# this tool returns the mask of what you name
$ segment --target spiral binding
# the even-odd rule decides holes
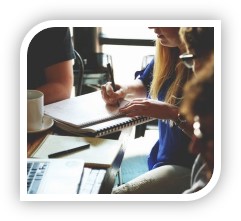
[[[104,122],[108,120],[108,121],[111,120],[123,117],[124,116],[126,115],[122,114],[119,113],[111,116],[110,116],[102,118],[101,118],[97,120],[90,121],[86,123],[82,123],[79,127],[78,125],[79,128],[83,128],[85,127],[94,125],[100,123]]]
[[[94,132],[83,132],[77,131],[72,127],[70,125],[66,125],[61,122],[56,121],[57,125],[56,126],[63,130],[67,131],[72,134],[74,134],[80,136],[84,135],[86,136],[97,137],[101,137],[115,132],[119,131],[124,128],[132,126],[137,125],[154,120],[156,118],[148,117],[141,116],[139,117],[132,118],[122,123],[117,124],[100,129]],[[83,127],[79,128],[80,129]],[[115,117],[114,119],[116,119]]]
[[[107,135],[111,133],[113,133],[119,131],[124,128],[129,127],[134,125],[138,125],[145,122],[154,120],[154,119],[150,117],[146,117],[142,116],[143,117],[139,117],[133,118],[125,122],[108,127],[102,129],[97,131],[96,133],[96,137],[99,137]]]

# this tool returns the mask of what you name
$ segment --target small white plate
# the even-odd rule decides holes
[[[47,116],[45,116],[44,115],[43,120],[42,128],[38,130],[34,131],[29,131],[26,133],[37,133],[45,131],[52,127],[54,123],[53,119]]]

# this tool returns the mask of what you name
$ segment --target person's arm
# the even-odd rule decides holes
[[[120,109],[120,112],[125,114],[125,115],[130,117],[141,116],[146,116],[155,118],[160,119],[166,119],[171,120],[175,123],[178,122],[179,107],[163,102],[157,100],[144,98],[137,98],[139,99],[135,99],[129,103],[129,104],[124,107]],[[193,130],[191,125],[186,122],[181,122],[183,123],[179,123],[178,127],[184,131],[190,138],[193,134]]]
[[[126,95],[130,94],[134,97],[138,98],[142,98],[146,97],[147,93],[146,88],[141,80],[137,79],[135,80],[131,83],[127,85],[122,85],[123,90],[125,94]]]
[[[102,97],[107,104],[114,105],[118,102],[117,101],[124,99],[127,95],[131,95],[133,97],[138,97],[142,98],[146,97],[146,89],[144,85],[141,80],[137,79],[128,84],[123,85],[117,84],[116,85],[116,91],[114,92],[111,82],[107,82],[106,84],[101,86],[101,89]]]
[[[44,104],[47,104],[55,102],[69,98],[71,96],[71,92],[73,87],[73,65],[72,60],[68,60],[68,61],[61,62],[48,67],[45,70],[45,74],[47,83],[35,89],[42,91],[44,94]]]

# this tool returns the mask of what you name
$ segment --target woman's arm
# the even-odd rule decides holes
[[[193,133],[193,130],[191,125],[184,121],[180,122],[179,107],[163,102],[157,100],[144,98],[137,98],[139,99],[135,99],[124,107],[120,109],[120,112],[125,114],[125,115],[130,117],[141,116],[147,116],[159,119],[166,119],[171,120],[175,123],[179,122],[178,127],[182,129],[187,135],[191,137]]]

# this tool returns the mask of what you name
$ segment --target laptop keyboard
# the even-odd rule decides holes
[[[27,165],[27,190],[28,194],[36,194],[42,179],[43,175],[46,170],[47,166],[48,166],[49,162],[28,162]]]
[[[104,169],[98,169],[84,168],[84,172],[82,180],[80,189],[78,194],[98,194],[101,187],[101,185],[105,176],[106,172],[106,170]]]

